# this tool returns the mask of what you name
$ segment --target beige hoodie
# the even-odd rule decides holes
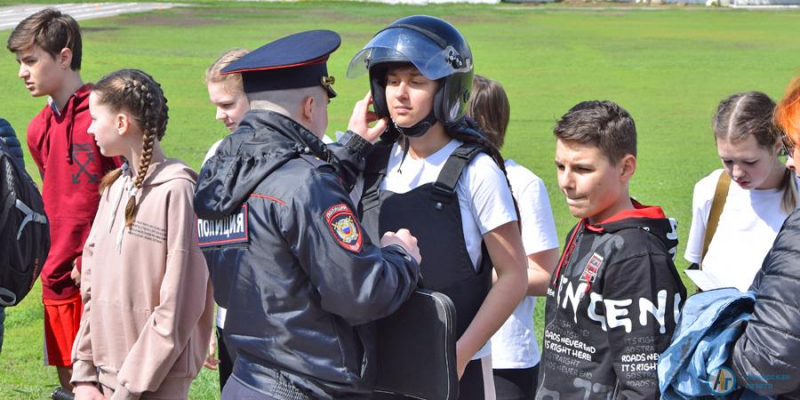
[[[206,262],[197,244],[193,207],[193,193],[197,174],[180,161],[171,159],[150,166],[142,188],[136,196],[138,209],[133,227],[125,228],[125,207],[133,180],[126,172],[105,190],[83,253],[83,278],[81,290],[85,309],[73,350],[73,382],[99,382],[114,391],[113,400],[146,398],[169,399],[187,399],[191,381],[197,376],[205,358],[213,322],[213,300]]]

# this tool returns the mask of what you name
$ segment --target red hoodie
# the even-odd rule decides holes
[[[82,249],[98,207],[100,182],[105,173],[119,166],[119,161],[102,156],[93,137],[86,133],[91,123],[88,100],[92,85],[88,84],[78,89],[58,115],[49,103],[31,122],[27,131],[27,141],[29,149],[43,179],[42,193],[45,209],[50,223],[51,247],[41,275],[43,287],[43,299],[58,300],[68,298],[80,292],[70,277],[73,262],[77,257],[79,268]]]

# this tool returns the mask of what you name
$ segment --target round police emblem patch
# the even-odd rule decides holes
[[[356,253],[360,252],[362,245],[362,237],[360,227],[356,222],[356,217],[346,204],[338,204],[329,208],[325,213],[325,217],[330,230],[339,245],[349,251]]]

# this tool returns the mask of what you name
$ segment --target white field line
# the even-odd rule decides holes
[[[59,10],[74,17],[77,20],[83,20],[114,16],[126,13],[142,12],[167,9],[176,6],[180,6],[180,4],[170,3],[100,3],[80,4],[68,3],[54,6]],[[36,7],[24,7],[26,8],[15,7],[0,10],[0,30],[13,28],[23,19],[33,13],[45,8],[47,6],[38,6]]]

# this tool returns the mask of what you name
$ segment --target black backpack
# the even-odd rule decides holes
[[[42,269],[50,248],[49,224],[45,214],[43,202],[37,186],[21,165],[11,155],[7,146],[0,140],[0,306],[12,306],[18,304],[31,290]]]

